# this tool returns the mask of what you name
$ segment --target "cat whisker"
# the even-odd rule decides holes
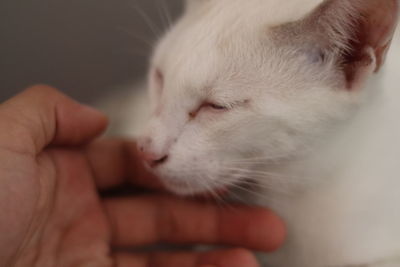
[[[235,183],[229,182],[225,183],[231,188],[235,188],[237,189],[245,192],[262,199],[266,197],[267,196],[263,194],[255,189],[251,189],[252,187],[263,190],[266,190],[270,192],[276,192],[282,194],[290,194],[289,190],[285,190],[285,186],[281,186],[277,187],[276,185],[270,186],[266,184],[260,183],[250,180],[246,177],[242,177],[243,179],[239,182]]]
[[[134,31],[131,31],[127,29],[121,27],[117,27],[117,30],[125,34],[130,37],[132,37],[136,40],[140,42],[150,49],[147,51],[143,51],[145,55],[149,54],[150,50],[154,48],[154,41],[151,41],[151,40],[144,37],[145,36],[140,36],[134,33]]]
[[[217,188],[221,188],[221,184],[216,182],[211,179],[211,175],[210,177],[209,175],[211,183],[210,185],[207,185],[211,188],[208,190],[212,195],[216,197],[216,200],[218,204],[222,204],[219,206],[222,208],[228,208],[233,211],[235,211],[236,210],[232,203],[230,202],[222,196],[217,192],[216,193]],[[226,187],[226,185],[223,186]]]
[[[162,23],[162,27],[165,29],[166,28],[168,28],[168,21],[167,21],[164,13],[161,8],[159,4],[155,5],[157,6],[157,12],[159,16]]]
[[[210,174],[206,174],[204,178],[204,176],[196,175],[197,180],[206,193],[209,193],[210,196],[220,208],[232,208],[232,205],[223,198],[216,190],[222,186],[216,182],[215,181]],[[192,176],[194,175],[192,174],[197,172],[196,171],[192,169],[190,170],[182,170],[181,174],[186,172]],[[186,180],[184,182],[186,187],[192,192],[190,183]],[[193,197],[197,196],[195,195],[197,194],[189,194]],[[207,177],[207,180],[203,179]]]
[[[168,30],[172,27],[173,23],[172,17],[169,9],[166,3],[166,0],[160,0],[161,2],[161,10],[159,9],[163,15],[166,21],[166,30]]]
[[[134,9],[140,17],[141,16],[143,20],[146,24],[157,40],[160,36],[161,36],[163,31],[158,27],[156,25],[151,19],[147,13],[137,5],[130,5],[132,9]]]
[[[246,174],[257,175],[258,177],[262,176],[267,177],[274,177],[278,178],[289,179],[287,178],[293,179],[293,176],[288,176],[278,173],[269,172],[267,171],[251,170],[243,168],[237,167],[222,166],[222,169],[225,170],[236,171],[239,173]]]
[[[258,199],[262,199],[266,198],[266,196],[260,192],[257,191],[247,187],[242,183],[228,183],[228,186],[232,189],[234,189],[234,190],[231,191],[231,195],[235,196],[237,198],[235,199],[241,200],[240,193],[238,196],[238,192],[235,192],[235,189],[253,196],[257,197]],[[270,188],[267,189],[270,190]]]
[[[282,156],[276,155],[269,157],[256,157],[250,158],[252,157],[246,157],[242,159],[232,160],[229,161],[231,162],[260,162],[264,163],[266,161],[277,161],[282,160],[287,158],[287,156],[283,155]]]
[[[219,188],[215,185],[207,185],[209,184],[205,185],[207,189],[207,193],[208,192],[210,193],[212,197],[215,201],[221,208],[228,207],[230,206],[228,202],[224,200],[224,198],[218,194],[214,188]]]

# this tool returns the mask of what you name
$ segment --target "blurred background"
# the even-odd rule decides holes
[[[17,93],[28,86],[38,83],[50,84],[62,90],[69,95],[83,102],[89,103],[136,80],[143,79],[151,46],[168,26],[171,20],[175,19],[182,10],[182,0],[30,0],[0,0],[0,102]]]

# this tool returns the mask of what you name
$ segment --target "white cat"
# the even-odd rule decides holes
[[[151,105],[151,118],[146,131],[140,140],[140,147],[149,165],[171,191],[181,195],[189,195],[222,188],[239,189],[241,196],[254,203],[272,208],[285,219],[288,229],[288,240],[282,249],[266,257],[267,266],[291,267],[400,266],[400,39],[394,40],[392,50],[385,67],[381,70],[396,24],[399,2],[393,0],[190,0],[183,16],[158,44],[153,56],[149,82]],[[137,127],[129,117],[132,111],[124,110],[126,131],[132,133]]]

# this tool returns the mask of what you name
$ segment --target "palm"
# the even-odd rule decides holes
[[[41,155],[36,170],[37,175],[33,180],[41,182],[33,186],[38,190],[37,199],[31,199],[33,203],[40,199],[47,199],[46,204],[38,206],[35,214],[30,223],[31,227],[28,236],[23,237],[30,239],[22,252],[23,256],[19,262],[19,266],[100,266],[112,266],[109,247],[111,231],[96,191],[94,182],[90,168],[83,154],[78,151],[69,151],[55,150]]]

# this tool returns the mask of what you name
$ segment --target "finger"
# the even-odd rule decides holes
[[[285,235],[285,228],[281,220],[270,211],[261,208],[241,206],[231,206],[226,209],[219,208],[214,205],[200,202],[183,200],[167,196],[141,196],[136,198],[114,199],[104,200],[105,208],[113,227],[114,244],[118,246],[138,246],[161,242],[193,244],[203,243],[208,244],[222,244],[238,246],[261,251],[269,251],[277,249],[283,242]]]
[[[0,140],[7,140],[7,144],[0,144],[4,147],[23,153],[38,153],[45,147],[50,144],[59,145],[80,145],[90,140],[102,132],[105,128],[107,124],[106,118],[100,113],[91,108],[79,104],[52,88],[45,86],[35,86],[25,91],[6,102],[0,105],[0,128],[8,130],[0,132]]]
[[[149,266],[166,267],[227,267],[257,267],[259,266],[255,257],[251,252],[243,249],[233,249],[229,250],[220,250],[201,253],[192,252],[180,253],[157,253],[137,255],[135,254],[118,254],[115,258],[117,267],[145,267]]]
[[[163,189],[162,185],[156,177],[148,172],[143,165],[136,149],[136,144],[130,141],[124,140],[107,140],[105,139],[96,141],[88,146],[86,149],[86,154],[94,175],[96,184],[100,190],[104,190],[121,185],[127,182],[131,182],[136,185],[143,186],[147,188],[158,189]]]

